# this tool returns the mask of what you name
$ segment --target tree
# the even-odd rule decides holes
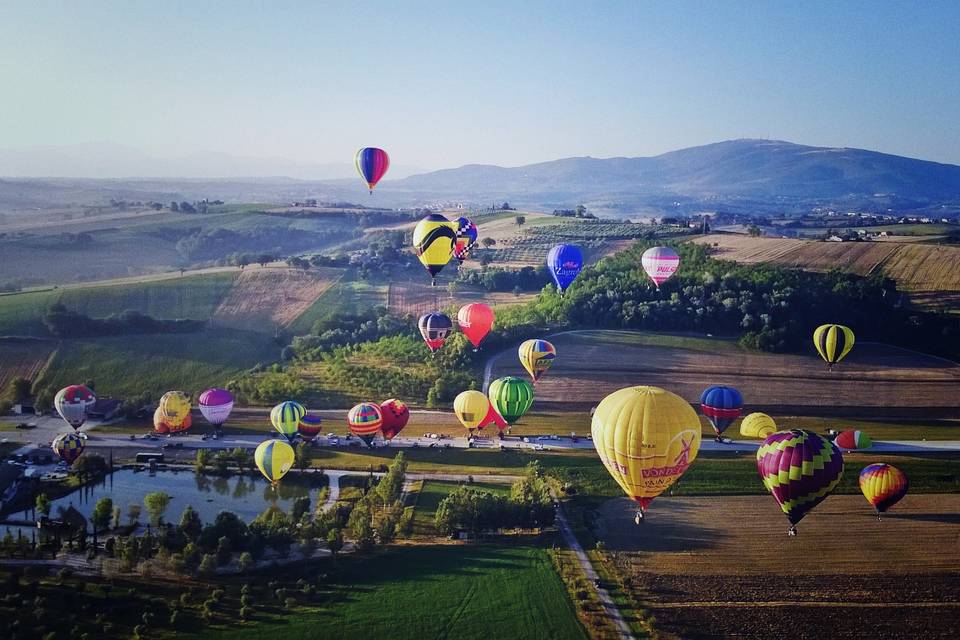
[[[204,554],[198,568],[198,573],[202,575],[212,575],[214,572],[217,566],[216,560],[213,554]]]
[[[484,237],[481,241],[481,245],[486,248],[490,248],[496,245],[496,240],[490,237]]]
[[[232,549],[230,539],[223,535],[218,541],[216,551],[216,557],[218,565],[223,566],[229,563],[232,556]]]
[[[200,448],[196,452],[195,471],[201,474],[210,463],[211,459],[211,454],[208,449]]]
[[[109,525],[113,512],[113,502],[111,498],[107,497],[102,497],[97,502],[91,518],[91,522],[93,530],[94,553],[96,553],[97,545],[97,537],[98,531],[104,529]]]
[[[311,453],[305,442],[299,442],[295,448],[295,463],[302,473],[306,468],[310,466],[311,457]]]
[[[576,207],[575,212],[577,218],[581,218],[585,217],[587,213],[587,208],[581,204]]]
[[[203,527],[199,514],[194,510],[192,506],[188,505],[182,513],[178,529],[189,541],[194,542],[200,537]]]
[[[246,571],[252,568],[255,563],[253,558],[250,553],[245,551],[246,552],[241,553],[238,559],[238,569],[242,572]],[[250,597],[244,594],[243,598],[248,598]]]
[[[35,502],[35,509],[42,517],[48,517],[51,509],[51,502],[46,493],[41,493],[37,495]]]
[[[150,516],[151,522],[154,526],[158,526],[162,525],[165,512],[169,505],[171,496],[161,491],[148,493],[144,498],[144,504]]]
[[[127,508],[127,515],[129,522],[131,526],[137,523],[141,514],[141,506],[136,503],[130,503]]]
[[[299,523],[305,514],[309,513],[311,504],[311,499],[307,496],[301,496],[294,500],[291,510],[291,520],[294,524]]]
[[[107,471],[107,464],[102,456],[89,453],[80,457],[73,462],[72,469],[82,478],[91,478],[101,475]]]
[[[251,466],[252,462],[252,457],[250,453],[246,448],[239,447],[232,450],[232,457],[234,462],[237,466],[239,475],[243,475],[245,470]]]
[[[523,224],[525,224],[526,220],[525,216],[521,215],[517,215],[516,217],[515,215],[515,221],[519,229]]]
[[[16,404],[24,400],[30,396],[31,388],[31,382],[27,379],[23,377],[15,377],[9,384],[10,391],[9,391],[12,402]]]
[[[451,280],[447,286],[447,290],[451,299],[453,299],[459,288],[459,283],[455,280]]]
[[[170,211],[173,212],[179,212],[179,204],[175,201],[171,201],[170,206]]]
[[[755,225],[750,225],[747,230],[749,236],[754,237],[759,237],[762,235],[762,231],[759,226]]]
[[[327,546],[331,553],[332,560],[335,564],[337,555],[343,547],[343,538],[342,531],[338,528],[332,528],[327,535]]]

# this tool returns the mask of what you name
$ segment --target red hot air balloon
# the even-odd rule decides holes
[[[381,431],[385,439],[390,440],[398,434],[406,425],[409,420],[410,412],[406,404],[397,399],[389,399],[380,404],[382,419]]]
[[[494,312],[487,305],[480,303],[471,303],[464,306],[458,311],[457,318],[458,324],[461,330],[473,344],[475,352],[493,327],[494,319]]]
[[[358,151],[355,158],[355,166],[357,171],[368,187],[371,194],[375,186],[388,170],[390,162],[389,157],[383,149],[370,147],[365,147]]]

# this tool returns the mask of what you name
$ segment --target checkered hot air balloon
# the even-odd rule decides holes
[[[875,509],[879,520],[881,515],[905,496],[909,488],[909,483],[905,474],[897,468],[883,463],[875,463],[867,466],[859,474],[859,485],[863,494],[867,500]]]
[[[274,407],[270,413],[270,420],[275,429],[281,434],[290,442],[294,440],[297,434],[301,420],[306,414],[306,410],[300,403],[293,401],[284,401]]]
[[[87,387],[83,385],[71,385],[62,389],[55,395],[53,404],[61,418],[76,430],[80,429],[87,417],[87,410],[95,404],[96,400],[94,393]]]
[[[51,447],[55,454],[62,460],[71,465],[83,452],[85,448],[85,438],[79,434],[75,433],[65,433],[57,436],[52,442]]]
[[[811,431],[795,429],[776,433],[768,437],[757,451],[757,468],[765,487],[772,494],[791,524],[789,535],[796,535],[796,525],[808,512],[825,499],[841,479],[844,466],[843,458],[839,449],[830,441]]]
[[[707,418],[713,427],[718,441],[722,440],[721,435],[741,414],[743,405],[743,399],[741,394],[737,389],[726,386],[712,386],[703,391],[700,399],[702,412]]]
[[[360,403],[352,408],[349,412],[347,419],[350,432],[359,437],[369,446],[381,428],[383,423],[383,416],[380,407],[375,403]]]
[[[467,257],[470,251],[476,246],[478,237],[478,229],[475,223],[464,217],[460,217],[455,222],[456,229],[455,234],[455,241],[453,249],[453,255],[461,265]]]

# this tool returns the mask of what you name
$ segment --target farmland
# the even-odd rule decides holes
[[[34,380],[48,360],[56,345],[56,341],[38,340],[21,340],[9,339],[0,339],[0,397],[12,379],[22,377],[28,380]]]
[[[928,638],[953,638],[960,599],[960,565],[955,554],[930,551],[955,547],[960,499],[957,494],[909,495],[879,522],[861,496],[832,496],[801,521],[797,538],[786,537],[787,521],[770,497],[660,498],[653,504],[646,521],[640,528],[632,523],[635,506],[625,499],[610,500],[602,508],[604,543],[646,607],[656,616],[658,631],[686,638],[752,637],[857,638],[865,634],[898,637],[905,628],[910,634]],[[796,624],[799,615],[806,624]]]
[[[308,271],[280,267],[274,268],[244,271],[238,276],[234,285],[213,314],[211,321],[213,325],[271,333],[277,328],[291,326],[340,276],[342,271],[335,269],[315,269]]]
[[[391,282],[388,291],[388,306],[391,311],[400,315],[409,314],[418,317],[423,314],[450,308],[458,308],[467,303],[481,300],[488,305],[499,305],[520,304],[535,298],[535,293],[487,292],[460,288],[451,296],[445,288],[431,287],[428,282],[410,280],[405,282]]]

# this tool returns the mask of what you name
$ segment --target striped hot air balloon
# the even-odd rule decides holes
[[[58,435],[52,442],[51,447],[55,454],[62,460],[71,465],[83,452],[85,448],[85,438],[79,434],[75,433],[67,433]]]
[[[293,449],[286,441],[272,439],[263,442],[255,449],[254,459],[257,466],[266,479],[275,487],[291,468],[295,460],[295,453]]]
[[[421,263],[432,277],[432,285],[436,285],[436,277],[452,257],[456,236],[456,225],[440,214],[429,214],[418,222],[413,233],[413,248]]]
[[[757,468],[765,487],[772,494],[791,524],[789,535],[796,535],[796,525],[808,512],[825,499],[841,479],[844,466],[843,457],[839,449],[828,440],[811,431],[797,429],[775,433],[768,437],[757,451]]]
[[[834,441],[836,445],[844,449],[865,449],[872,447],[872,441],[868,435],[864,432],[859,430],[846,430],[838,434]]]
[[[524,415],[532,405],[534,398],[534,390],[532,385],[524,379],[512,376],[495,379],[490,385],[488,391],[488,396],[490,403],[500,416],[505,420],[508,425],[512,425]]]
[[[846,326],[835,324],[825,324],[817,328],[813,335],[813,342],[818,352],[831,370],[835,364],[842,360],[851,350],[854,346],[855,338],[853,331]]]
[[[438,312],[432,312],[419,317],[418,326],[420,333],[431,352],[435,352],[442,346],[452,330],[453,324],[450,318],[445,314]]]
[[[320,434],[322,426],[322,418],[318,415],[306,413],[300,420],[298,426],[298,433],[300,437],[307,441],[311,441]]]
[[[556,349],[553,344],[545,340],[539,339],[531,339],[523,342],[519,347],[518,353],[521,363],[530,375],[535,384],[550,367],[556,357]]]
[[[298,432],[299,426],[302,419],[306,415],[306,410],[300,403],[293,401],[284,401],[274,407],[270,413],[270,420],[275,429],[281,434],[290,442],[294,440]]]
[[[371,194],[376,185],[388,170],[390,163],[389,156],[383,149],[371,147],[364,147],[359,150],[355,157],[355,166],[358,173],[367,185]]]
[[[741,415],[743,404],[743,397],[737,389],[726,386],[712,386],[703,391],[700,399],[702,412],[706,416],[713,427],[718,441],[722,441],[721,434]]]
[[[875,509],[880,520],[880,514],[885,512],[905,496],[909,489],[909,483],[905,474],[897,468],[885,463],[875,463],[867,466],[859,474],[859,485],[863,494],[867,500]]]
[[[349,412],[347,419],[350,432],[359,437],[369,446],[372,442],[376,435],[381,429],[383,422],[382,412],[379,406],[375,403],[360,403],[352,408]]]
[[[642,267],[654,283],[657,289],[677,271],[680,259],[676,251],[669,247],[658,246],[649,248],[642,254],[641,261]]]
[[[234,397],[232,393],[226,389],[216,388],[206,389],[199,397],[198,402],[200,411],[204,418],[217,429],[219,430],[228,418],[234,406]]]
[[[380,404],[382,419],[381,431],[385,439],[390,440],[400,433],[409,421],[410,413],[408,406],[400,400],[396,399],[388,399]]]
[[[758,438],[765,439],[777,431],[777,426],[772,417],[764,413],[758,412],[747,415],[742,421],[740,427],[740,434],[745,437]]]

